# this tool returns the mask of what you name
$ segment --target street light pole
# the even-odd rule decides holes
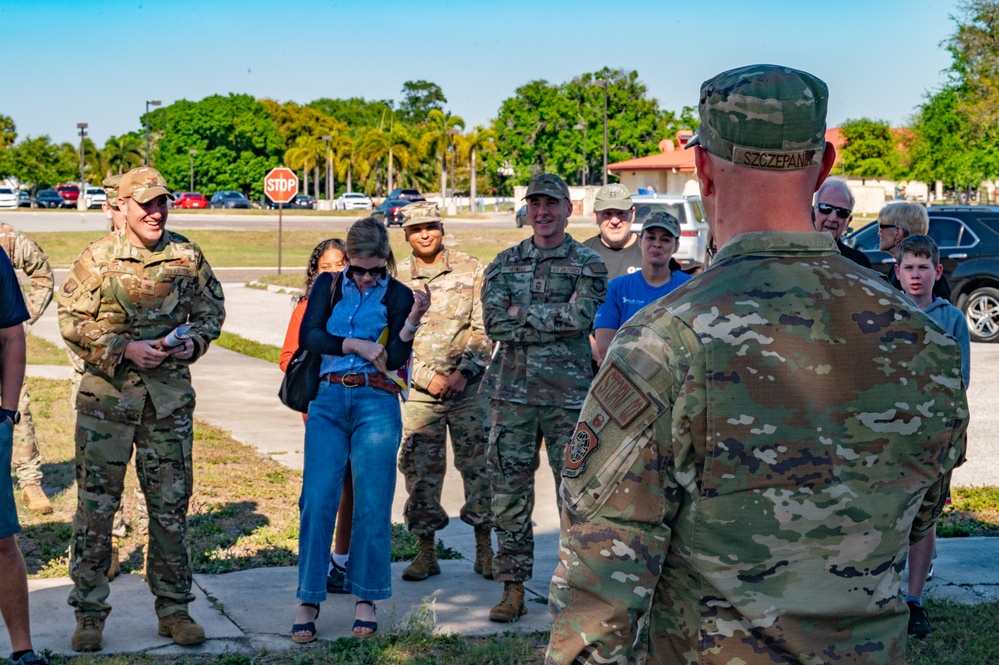
[[[603,103],[604,107],[603,112],[603,185],[607,185],[607,171],[608,149],[608,127],[607,104],[607,95],[608,81],[603,78]]]
[[[331,145],[332,135],[325,135],[321,137],[323,141],[325,141],[327,145],[326,164],[326,193],[328,201],[332,200],[331,179],[332,181],[331,172]]]
[[[145,126],[146,140],[145,163],[146,167],[150,165],[150,142],[149,117],[149,107],[162,105],[160,100],[148,100],[144,103],[146,104],[145,113]]]
[[[194,193],[194,155],[197,154],[197,150],[193,149],[189,149],[190,161],[190,191]]]
[[[450,168],[451,172],[450,177],[450,187],[449,210],[449,214],[452,207],[456,207],[454,203],[454,192],[455,188],[454,181],[454,162],[456,154],[454,139],[455,135],[459,134],[460,130],[456,128],[447,129],[447,134],[450,135],[450,141],[449,152],[451,153],[450,160]]]
[[[582,138],[582,151],[581,149],[582,157],[581,180],[581,186],[586,186],[586,171],[587,167],[586,162],[586,144],[587,128],[586,124],[581,123],[577,123],[574,127],[575,130],[582,130],[583,133]]]
[[[77,127],[79,131],[80,141],[79,153],[80,163],[80,176],[79,193],[77,201],[77,206],[78,210],[82,210],[86,208],[86,203],[85,194],[86,190],[84,181],[85,175],[84,139],[87,135],[86,129],[89,123],[78,123]]]

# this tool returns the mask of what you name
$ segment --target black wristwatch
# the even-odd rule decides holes
[[[0,408],[0,418],[4,419],[10,418],[13,424],[15,425],[19,424],[21,419],[21,413],[17,410],[12,410],[4,409]]]
[[[470,380],[474,375],[475,377],[475,372],[470,369],[464,368],[459,370],[461,374],[466,380]]]

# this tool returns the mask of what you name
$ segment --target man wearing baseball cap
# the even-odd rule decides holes
[[[671,268],[671,258],[679,245],[680,225],[676,217],[666,211],[654,211],[646,219],[639,237],[639,244],[642,255],[642,265],[639,271],[609,280],[607,298],[597,311],[594,326],[597,353],[596,362],[600,364],[617,330],[636,313],[644,307],[673,291],[692,278],[689,274]]]
[[[961,348],[903,297],[841,255],[830,235],[812,230],[811,198],[831,169],[836,151],[824,141],[828,87],[813,75],[783,66],[755,65],[723,72],[701,85],[695,163],[708,221],[720,249],[710,267],[680,289],[639,312],[620,329],[593,384],[566,453],[561,490],[565,506],[557,567],[549,594],[554,621],[546,663],[819,663],[887,664],[904,662],[908,611],[899,589],[908,544],[932,530],[945,498],[945,475],[962,459],[968,410],[960,375]]]
[[[562,450],[574,427],[592,375],[589,335],[595,312],[606,296],[606,268],[598,255],[565,233],[571,204],[567,185],[557,174],[541,174],[531,179],[527,192],[527,217],[534,231],[533,236],[500,253],[486,269],[482,300],[486,334],[498,345],[480,390],[491,399],[492,421],[486,456],[492,496],[492,517],[499,547],[493,561],[493,578],[504,583],[503,599],[490,611],[490,620],[510,623],[526,613],[523,583],[532,577],[534,541],[531,519],[534,503],[534,478],[543,438],[550,466],[557,482],[563,459]]]
[[[74,586],[69,599],[78,620],[71,643],[75,651],[96,651],[102,648],[104,623],[110,611],[108,576],[111,554],[113,517],[120,504],[125,472],[134,447],[136,472],[149,507],[148,583],[154,595],[159,634],[185,646],[204,642],[205,632],[190,616],[192,573],[187,536],[187,511],[193,484],[192,458],[194,393],[189,368],[218,336],[225,316],[222,288],[197,245],[166,229],[168,188],[157,170],[144,166],[127,172],[120,181],[117,206],[124,217],[124,227],[89,245],[76,260],[58,295],[60,331],[69,348],[86,362],[76,401],[76,432],[78,504],[73,524],[69,570]],[[191,327],[181,344],[166,348],[162,343],[168,333],[187,323]]]
[[[485,439],[491,414],[486,397],[477,393],[491,354],[491,344],[483,329],[481,295],[484,276],[483,266],[476,257],[445,246],[443,223],[436,202],[420,201],[404,206],[402,227],[413,253],[397,266],[398,279],[415,291],[432,290],[434,299],[413,342],[412,390],[403,410],[403,435],[397,467],[405,479],[408,496],[403,513],[408,530],[419,537],[419,553],[402,574],[404,581],[421,581],[441,572],[436,553],[436,532],[449,524],[449,516],[440,504],[447,462],[446,443],[450,437],[455,465],[461,475],[466,498],[459,517],[474,528],[476,551],[473,571],[492,580],[492,553],[490,492],[485,460]]]
[[[594,204],[595,217],[599,232],[582,243],[599,254],[607,267],[609,281],[623,275],[633,273],[642,267],[642,254],[637,235],[631,231],[634,214],[634,207],[630,193],[626,186],[616,183],[602,186],[596,193]]]

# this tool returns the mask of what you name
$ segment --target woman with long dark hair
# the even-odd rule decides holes
[[[344,588],[357,597],[353,633],[363,637],[377,631],[374,602],[391,596],[390,539],[390,515],[396,476],[396,457],[401,437],[400,388],[386,373],[401,368],[411,356],[413,338],[430,303],[430,291],[415,293],[391,276],[396,266],[384,225],[369,217],[355,222],[348,232],[346,246],[349,268],[337,279],[330,273],[317,276],[309,298],[298,341],[303,348],[323,354],[320,387],[316,398],[309,406],[305,440],[303,484],[300,500],[299,575],[297,598],[301,601],[291,637],[301,643],[315,640],[319,603],[325,600],[328,556],[341,489],[348,463],[354,477],[364,479],[354,487],[354,519]]]

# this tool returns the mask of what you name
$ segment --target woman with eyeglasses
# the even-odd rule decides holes
[[[301,601],[292,631],[293,641],[303,643],[315,641],[319,604],[325,599],[328,558],[341,489],[348,462],[354,479],[354,516],[344,589],[357,597],[353,635],[366,636],[376,632],[375,602],[391,596],[390,547],[390,513],[394,493],[396,456],[401,437],[400,387],[384,373],[401,368],[410,357],[414,336],[430,303],[430,291],[414,292],[393,277],[395,263],[385,226],[370,217],[356,221],[347,233],[346,252],[350,266],[339,277],[335,272],[318,275],[309,297],[300,332],[300,347],[323,354],[319,392],[309,407],[305,439],[303,485],[300,499],[299,582],[296,597]],[[378,343],[387,330],[385,345]]]
[[[299,346],[299,334],[309,295],[317,277],[322,273],[343,271],[347,267],[346,248],[342,240],[338,238],[329,238],[320,242],[311,253],[307,266],[303,291],[293,298],[294,306],[287,329],[279,360],[279,365],[282,371],[287,371],[288,366]],[[326,584],[327,591],[333,593],[346,593],[343,587],[348,558],[353,506],[352,477],[348,466],[344,480],[337,517],[337,527],[334,534],[333,551],[330,556],[329,569]],[[304,423],[307,415],[302,414]]]

